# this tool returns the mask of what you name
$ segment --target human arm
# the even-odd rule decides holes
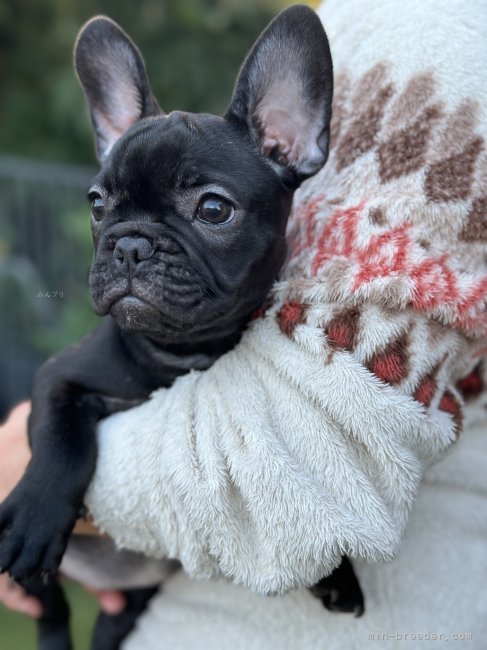
[[[435,399],[428,408],[405,393],[383,382],[361,363],[356,354],[332,344],[323,304],[307,310],[306,323],[296,323],[290,337],[281,330],[290,325],[281,309],[270,310],[265,318],[254,323],[236,350],[226,355],[205,373],[193,373],[177,381],[171,389],[158,391],[147,404],[104,421],[100,430],[97,472],[86,501],[96,522],[122,546],[151,554],[178,558],[191,576],[206,578],[221,575],[261,593],[283,592],[301,585],[311,585],[336,566],[342,553],[375,561],[391,558],[397,550],[413,503],[424,467],[446,450],[456,438],[456,419],[438,407],[451,379],[448,360],[443,363]],[[438,340],[437,353],[439,359],[451,348],[451,332],[445,328],[443,346]],[[427,335],[428,324],[425,318],[417,327],[418,339]],[[410,328],[402,313],[397,315],[396,327]]]

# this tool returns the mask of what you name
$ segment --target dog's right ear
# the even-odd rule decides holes
[[[75,67],[87,100],[95,133],[98,158],[103,162],[118,139],[131,125],[141,118],[163,113],[151,92],[142,56],[132,41],[116,23],[104,16],[98,16],[87,22],[80,31],[76,41],[74,52]]]
[[[225,115],[226,119],[246,129],[250,138],[264,156],[268,158],[284,180],[295,188],[300,182],[318,172],[327,160],[333,89],[333,65],[327,37],[317,14],[309,7],[302,5],[294,5],[280,13],[263,32],[250,52],[242,67],[230,105]]]

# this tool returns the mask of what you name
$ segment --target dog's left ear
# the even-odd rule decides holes
[[[74,49],[74,61],[76,70],[87,100],[95,133],[98,157],[103,163],[114,144],[127,129],[140,119],[162,113],[150,89],[143,59],[138,49],[125,32],[112,20],[104,16],[97,16],[88,21],[79,32]]]
[[[243,64],[230,105],[225,115],[226,120],[238,123],[248,129],[251,138],[263,154],[273,161],[283,178],[295,185],[320,170],[328,158],[329,132],[333,91],[333,76],[332,61],[328,41],[320,20],[314,11],[303,5],[296,5],[280,13],[269,25],[259,38]]]

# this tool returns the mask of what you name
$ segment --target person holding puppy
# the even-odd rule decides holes
[[[376,2],[362,22],[353,3],[329,2],[320,12],[329,35],[335,68],[335,92],[329,161],[325,169],[305,184],[296,197],[288,231],[291,253],[266,313],[252,323],[237,347],[215,362],[209,370],[187,375],[134,410],[111,417],[99,426],[99,459],[86,501],[95,522],[122,546],[151,555],[177,557],[185,570],[170,578],[126,643],[126,648],[181,647],[233,645],[237,647],[358,647],[372,633],[419,634],[424,627],[436,634],[470,633],[477,640],[486,631],[483,598],[471,599],[472,590],[485,591],[486,561],[476,539],[487,536],[485,512],[487,496],[482,460],[482,394],[466,409],[462,395],[481,385],[480,361],[485,352],[487,275],[483,209],[485,202],[485,86],[479,50],[484,40],[481,2],[469,7],[468,16],[454,0],[438,15],[431,2],[407,1],[399,13],[392,3]],[[366,615],[357,622],[331,616],[301,587],[312,585],[336,566],[344,552],[353,558],[368,600]],[[463,46],[458,57],[436,43],[438,33]],[[432,614],[426,608],[438,592],[456,596]],[[418,498],[419,485],[426,469],[454,446],[448,458],[430,470]],[[388,565],[374,564],[392,558],[403,541],[399,557]],[[268,594],[287,594],[279,598],[261,599]],[[468,429],[459,441],[463,420]]]

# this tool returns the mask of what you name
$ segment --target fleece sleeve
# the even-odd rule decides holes
[[[408,313],[388,314],[388,325],[381,328],[366,327],[353,352],[342,337],[380,317],[377,309],[337,311],[337,305],[313,307],[286,303],[276,306],[250,326],[239,345],[204,372],[194,372],[176,381],[172,388],[156,391],[148,402],[131,411],[110,416],[99,428],[99,460],[86,501],[98,525],[112,536],[118,545],[151,555],[178,558],[192,577],[222,576],[262,594],[283,592],[304,585],[311,585],[336,566],[342,553],[374,561],[390,558],[396,553],[425,466],[438,457],[454,441],[459,424],[455,409],[445,408],[444,395],[454,398],[448,386],[451,376],[451,358],[459,352],[447,329],[442,337],[435,326],[434,347],[428,353],[429,365],[441,358],[441,370],[436,369],[435,388],[426,400],[413,398],[409,379],[400,389],[377,377],[388,363],[397,369],[402,357],[397,342],[408,331],[408,363],[416,357],[416,383],[420,385],[421,363],[430,335],[428,321],[414,316],[416,337],[412,337]],[[374,348],[387,349],[388,340],[393,351],[389,359],[371,353]],[[360,357],[376,360],[369,368]]]

